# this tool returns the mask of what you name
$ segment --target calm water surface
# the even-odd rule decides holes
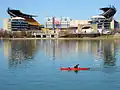
[[[0,44],[0,90],[120,90],[120,40],[83,40],[85,41],[79,40],[6,40],[2,41],[1,39]],[[77,71],[79,72],[71,71],[62,71],[58,69],[61,67],[65,67],[72,66],[79,63],[81,68],[82,67],[90,67],[91,69],[87,71]]]

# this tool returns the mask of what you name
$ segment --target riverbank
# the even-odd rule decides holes
[[[120,39],[120,36],[111,35],[109,36],[104,36],[94,37],[90,37],[76,38],[1,38],[1,40],[35,40],[44,39],[57,40],[105,40],[116,39]]]

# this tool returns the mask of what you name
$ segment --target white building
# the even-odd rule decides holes
[[[70,17],[61,17],[55,18],[57,17],[46,17],[45,20],[45,27],[50,29],[57,28],[61,28],[59,29],[65,28],[69,28],[70,27],[70,23],[71,19]]]

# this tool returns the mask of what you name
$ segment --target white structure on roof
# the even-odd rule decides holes
[[[24,18],[20,17],[13,17],[10,19],[15,20],[13,19],[22,20],[26,20]]]
[[[92,16],[91,19],[93,21],[101,21],[102,19],[102,21],[107,19],[103,16],[98,15],[96,16]]]
[[[97,16],[93,16],[91,17],[92,19],[97,18],[104,18],[105,20],[105,17],[100,15],[95,15]]]

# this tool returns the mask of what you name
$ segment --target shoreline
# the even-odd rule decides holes
[[[102,36],[98,37],[90,37],[76,38],[1,38],[1,40],[48,40],[46,39],[51,40],[109,40],[116,39],[120,39],[120,36],[107,36],[103,37]]]

